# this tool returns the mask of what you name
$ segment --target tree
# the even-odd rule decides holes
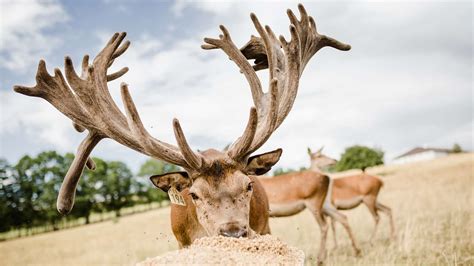
[[[12,166],[4,159],[0,159],[0,217],[2,217],[2,221],[0,224],[0,232],[4,232],[9,230],[15,226],[15,217],[18,217],[19,214],[16,207],[18,204],[18,200],[13,186],[15,178],[13,175],[14,174]]]
[[[59,221],[65,219],[56,211],[56,200],[63,180],[75,156],[69,153],[64,156],[54,151],[40,152],[36,157],[25,155],[12,167],[6,160],[0,159],[0,216],[2,221],[0,225],[0,233],[12,229],[30,228],[47,224],[52,225],[54,230],[59,229]],[[113,211],[119,216],[121,208],[139,203],[140,198],[136,195],[142,190],[145,198],[158,199],[163,199],[163,194],[155,195],[159,191],[150,187],[142,189],[140,184],[135,181],[129,168],[123,162],[107,162],[98,158],[93,158],[96,165],[95,171],[85,169],[77,185],[74,207],[67,219],[84,217],[87,224],[92,211],[100,212],[104,210]],[[174,169],[172,165],[162,165],[160,169]],[[153,190],[155,194],[149,194]]]
[[[459,153],[463,152],[462,148],[461,147],[458,143],[455,143],[452,148],[452,153]]]
[[[384,152],[379,149],[373,149],[363,146],[356,145],[345,149],[347,150],[342,154],[341,158],[335,166],[335,170],[342,171],[352,169],[360,169],[365,170],[365,168],[372,166],[383,164],[383,160]]]
[[[107,163],[106,175],[101,179],[105,179],[103,184],[99,190],[105,199],[104,203],[104,207],[109,211],[114,211],[117,217],[121,216],[120,210],[124,207],[128,206],[133,205],[131,192],[132,186],[132,174],[130,170],[123,162],[116,161],[112,161]]]
[[[57,222],[62,218],[56,210],[56,198],[62,181],[67,171],[68,164],[65,164],[64,157],[53,151],[47,151],[39,154],[35,157],[26,156],[22,157],[15,167],[17,173],[15,183],[18,198],[19,198],[18,210],[21,214],[19,221],[22,225],[28,228],[35,225],[40,225],[47,222],[57,229]]]

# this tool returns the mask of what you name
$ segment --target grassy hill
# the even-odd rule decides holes
[[[372,246],[367,243],[373,228],[373,221],[365,206],[346,212],[353,230],[363,249],[363,257],[354,258],[348,238],[340,224],[337,228],[339,247],[336,251],[332,249],[332,234],[328,238],[328,265],[337,265],[412,264],[417,265],[474,265],[474,153],[449,156],[431,161],[397,166],[387,166],[368,169],[370,173],[381,175],[385,183],[380,196],[380,201],[392,208],[396,224],[398,237],[396,242],[390,242],[388,221],[382,213],[381,220],[377,236]],[[170,250],[177,249],[177,244],[170,228],[169,209],[165,208],[121,218],[118,222],[110,221],[0,243],[0,252],[2,259],[2,265],[26,265],[30,264],[43,265],[128,265]],[[319,229],[314,219],[307,210],[298,215],[286,218],[276,218],[271,220],[272,233],[285,241],[304,250],[307,255],[308,264],[314,261],[319,242]]]

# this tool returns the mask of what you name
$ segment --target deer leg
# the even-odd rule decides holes
[[[322,211],[314,211],[313,214],[320,228],[321,233],[320,240],[319,255],[318,253],[317,261],[318,265],[322,265],[326,257],[327,252],[326,249],[326,244],[328,229],[328,225],[326,221]]]
[[[396,233],[393,219],[392,212],[391,208],[378,202],[377,201],[375,205],[377,209],[378,210],[385,213],[388,217],[390,221],[391,233],[391,239],[394,240],[396,239]]]
[[[335,221],[336,223],[335,219],[331,218],[330,217],[331,223],[332,232],[334,243],[334,248],[335,250],[338,246],[336,234],[336,229],[335,225],[336,227]]]
[[[364,203],[367,207],[372,216],[373,216],[375,224],[374,229],[369,241],[372,245],[372,243],[375,237],[377,230],[380,218],[377,211],[376,204],[376,198],[374,197],[368,197],[364,198]]]
[[[347,217],[334,208],[329,208],[325,207],[324,209],[324,213],[326,214],[337,221],[342,224],[345,229],[351,240],[352,246],[354,250],[356,256],[358,256],[362,253],[353,234],[349,224],[348,221]]]

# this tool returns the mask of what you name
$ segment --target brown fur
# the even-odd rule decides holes
[[[325,175],[309,171],[302,171],[304,172],[290,173],[273,177],[271,178],[259,178],[264,187],[270,202],[275,203],[283,203],[301,199],[308,199],[316,197],[325,198],[327,192],[327,188],[329,184],[329,178]],[[287,188],[288,185],[300,187],[302,189],[292,190]],[[322,208],[322,201],[321,206]]]
[[[173,232],[181,248],[190,245],[195,239],[205,236],[211,236],[220,235],[238,237],[250,237],[255,234],[270,234],[268,219],[269,202],[265,191],[257,177],[248,173],[267,171],[278,161],[282,153],[281,149],[253,156],[244,162],[237,162],[229,157],[227,153],[210,149],[200,153],[206,160],[206,165],[202,167],[202,171],[188,173],[184,172],[177,172],[154,176],[150,178],[154,185],[163,190],[167,190],[171,187],[181,187],[180,194],[184,199],[186,206],[171,204],[171,220]]]
[[[289,216],[298,213],[307,208],[312,212],[321,229],[320,249],[318,257],[319,262],[324,261],[326,254],[326,244],[328,226],[323,215],[323,204],[328,191],[329,182],[329,178],[325,175],[311,171],[304,171],[296,173],[291,173],[270,178],[259,178],[264,187],[270,203],[270,215],[273,217]],[[280,208],[284,211],[275,210]]]
[[[375,225],[370,241],[372,241],[375,236],[380,218],[379,219],[378,211],[384,212],[390,218],[391,234],[393,240],[395,237],[395,229],[391,209],[377,201],[379,193],[383,185],[383,181],[378,177],[364,173],[360,174],[338,178],[334,178],[332,181],[330,204],[325,204],[325,212],[332,217],[331,221],[335,246],[337,245],[335,234],[335,220],[339,221],[345,228],[348,232],[350,237],[353,238],[347,219],[343,214],[337,212],[337,210],[347,210],[355,208],[362,203],[366,205],[374,219]],[[311,169],[316,172],[322,172],[321,168],[333,165],[338,161],[322,154],[322,148],[313,154],[308,147],[308,153],[311,163]]]
[[[365,174],[361,174],[352,176],[348,176],[341,178],[335,178],[333,181],[333,186],[331,198],[331,201],[334,205],[334,200],[341,199],[349,199],[358,196],[370,196],[377,197],[380,190],[383,185],[383,181],[378,177]]]
[[[187,206],[183,206],[172,204],[171,207],[171,218],[172,230],[181,248],[189,245],[197,238],[208,235],[199,222],[196,213],[196,208],[191,197],[190,197],[188,187],[180,193],[184,198]],[[252,230],[259,234],[269,234],[270,230],[268,220],[269,217],[268,212],[269,206],[267,197],[263,188],[259,181],[259,179],[254,176],[249,176],[250,179],[255,182],[252,197],[250,203],[250,208],[249,223]]]
[[[376,234],[380,218],[378,214],[378,211],[384,212],[388,217],[390,221],[391,233],[391,237],[393,240],[396,236],[395,228],[391,210],[389,207],[378,202],[378,196],[384,182],[378,177],[364,173],[356,175],[339,178],[335,178],[333,181],[331,200],[332,205],[334,206],[339,210],[347,210],[355,208],[362,203],[364,203],[373,217],[375,224],[373,232],[369,240],[372,242]],[[337,245],[335,238],[335,229],[332,225],[335,244]],[[341,204],[343,202],[351,202],[347,205]]]

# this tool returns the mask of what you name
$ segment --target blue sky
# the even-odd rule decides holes
[[[83,136],[74,131],[69,121],[45,101],[12,93],[13,84],[33,85],[38,59],[44,58],[50,71],[55,67],[63,68],[63,57],[69,54],[77,65],[84,54],[95,55],[115,31],[126,31],[133,46],[115,64],[117,69],[127,65],[131,70],[117,82],[108,85],[119,106],[118,88],[121,81],[127,82],[145,124],[157,138],[174,144],[171,123],[172,117],[178,117],[192,146],[197,149],[220,148],[231,142],[242,132],[251,102],[249,89],[244,79],[221,51],[201,51],[202,38],[219,36],[218,24],[226,24],[236,44],[242,46],[255,31],[248,15],[253,10],[264,23],[271,25],[275,32],[288,36],[288,21],[285,8],[296,9],[297,2],[283,1],[272,5],[267,2],[105,1],[15,1],[1,0],[0,92],[1,100],[0,156],[13,162],[25,154],[33,154],[46,149],[55,149],[64,152],[74,151]],[[307,165],[306,147],[325,146],[327,154],[338,157],[348,145],[359,144],[383,148],[387,160],[415,146],[451,147],[455,141],[467,149],[472,149],[473,125],[472,52],[472,2],[466,2],[327,2],[303,1],[308,11],[315,18],[319,31],[352,45],[352,51],[340,52],[326,47],[316,55],[303,74],[298,97],[288,118],[260,151],[281,147],[285,150],[279,166],[296,167]],[[124,160],[135,169],[147,158],[111,141],[104,141],[95,149],[94,154],[108,159]],[[267,74],[258,74],[266,85]]]

